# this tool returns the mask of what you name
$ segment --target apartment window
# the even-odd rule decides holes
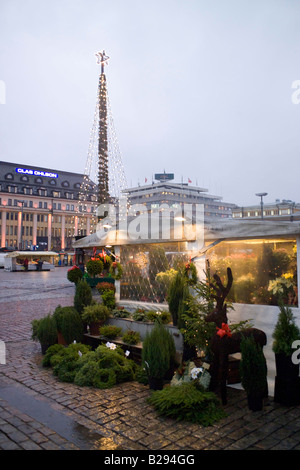
[[[33,201],[29,201],[29,207],[32,208],[33,206]]]
[[[33,192],[32,188],[24,187],[23,189],[23,193],[29,195],[31,195]]]
[[[5,175],[5,179],[9,180],[13,180],[14,179],[13,174],[9,173]]]
[[[58,203],[58,210],[61,210],[61,203]]]
[[[39,201],[39,208],[42,208],[42,203],[43,202]]]
[[[38,195],[43,196],[47,196],[47,190],[43,188],[39,188],[38,191]]]
[[[44,209],[47,209],[47,202],[44,202]]]
[[[13,193],[17,193],[17,186],[15,186],[9,185],[8,188],[8,192]]]
[[[66,204],[66,210],[70,210],[70,205],[68,204]]]
[[[53,203],[53,209],[56,210],[56,203]]]
[[[52,196],[55,197],[60,197],[60,192],[58,191],[52,191]]]

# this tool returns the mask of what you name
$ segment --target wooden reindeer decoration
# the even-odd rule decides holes
[[[207,322],[214,322],[216,325],[216,332],[211,341],[211,350],[213,354],[212,363],[210,369],[211,378],[210,389],[215,392],[220,386],[221,398],[224,406],[227,402],[227,392],[226,385],[228,373],[228,365],[229,361],[228,356],[241,351],[241,341],[243,337],[253,336],[254,340],[262,347],[266,345],[267,341],[266,334],[261,330],[254,328],[249,328],[245,329],[241,332],[237,332],[231,333],[228,324],[226,299],[232,286],[233,280],[231,269],[227,267],[227,286],[223,285],[220,278],[216,273],[213,277],[216,283],[209,283],[214,292],[213,297],[216,301],[216,308],[209,314],[205,317]]]

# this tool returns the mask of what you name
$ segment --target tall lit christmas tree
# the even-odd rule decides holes
[[[97,95],[97,99],[93,125],[91,131],[87,160],[82,184],[80,189],[78,211],[82,215],[87,212],[87,201],[94,200],[98,205],[111,203],[118,198],[127,185],[120,149],[116,136],[112,114],[108,96],[105,68],[108,63],[109,58],[104,51],[96,53],[97,62],[101,67]],[[96,213],[96,204],[95,205],[91,228],[91,233],[94,231],[98,220]]]
[[[98,204],[103,204],[108,203],[110,199],[109,188],[108,161],[108,143],[107,120],[107,96],[106,77],[104,71],[104,66],[109,58],[106,56],[104,50],[103,53],[98,52],[96,55],[98,61],[101,65],[101,73],[99,79],[99,128],[98,151],[98,196],[97,200]]]

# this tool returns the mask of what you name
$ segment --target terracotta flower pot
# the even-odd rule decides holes
[[[99,328],[102,326],[103,322],[101,321],[97,321],[99,322],[92,322],[89,324],[90,330],[90,334],[94,336],[99,336]]]
[[[58,344],[65,346],[67,345],[67,343],[62,334],[59,330],[57,333],[58,339]]]

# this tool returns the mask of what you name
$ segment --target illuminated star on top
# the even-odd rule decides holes
[[[109,59],[109,58],[105,53],[105,51],[101,52],[99,52],[95,53],[95,55],[97,59],[97,64],[101,64],[103,66]]]

